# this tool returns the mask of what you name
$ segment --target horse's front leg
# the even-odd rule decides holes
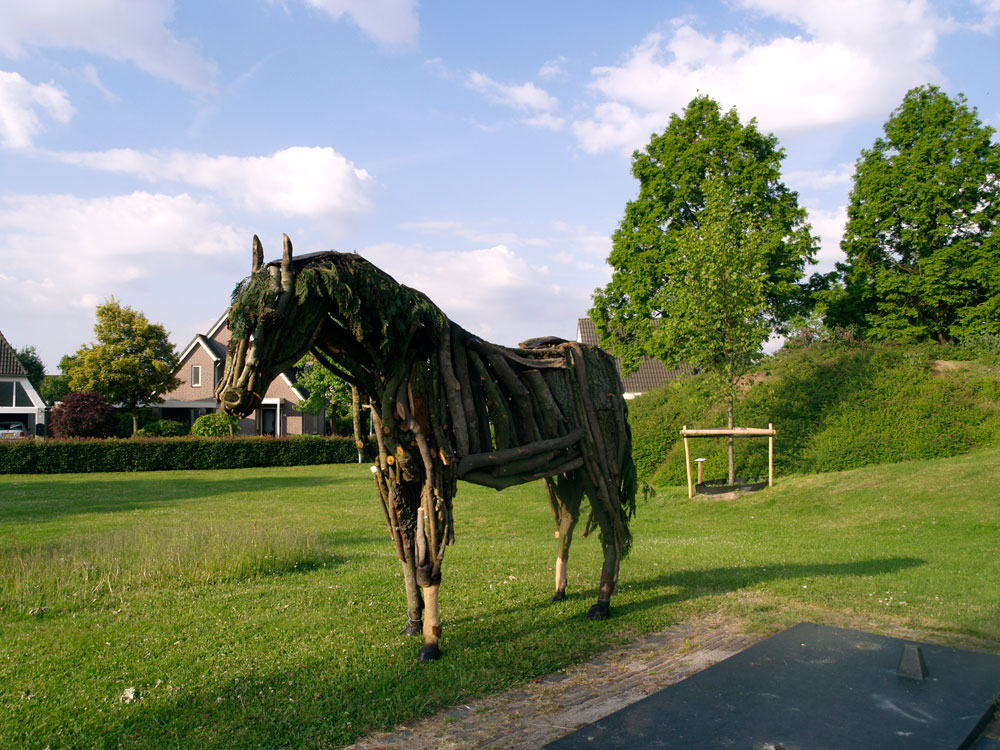
[[[411,544],[404,552],[406,560],[401,561],[406,595],[408,620],[406,626],[402,629],[401,634],[411,636],[420,635],[423,631],[423,615],[425,604],[416,580],[413,549]]]
[[[440,582],[432,585],[422,587],[422,594],[425,607],[423,615],[423,630],[424,644],[418,655],[418,660],[422,662],[438,660],[441,655],[439,643],[442,630],[438,610],[438,596],[440,588]]]

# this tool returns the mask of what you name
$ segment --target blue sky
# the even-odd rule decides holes
[[[910,87],[930,82],[966,96],[986,123],[1000,126],[1000,0],[945,2],[906,0],[730,0],[726,2],[416,2],[408,0],[0,0],[0,329],[16,348],[34,344],[52,373],[60,357],[93,340],[94,306],[111,296],[165,325],[179,349],[223,314],[232,288],[249,270],[251,236],[259,233],[269,258],[278,256],[282,232],[290,234],[298,254],[330,249],[359,252],[399,279],[428,293],[452,318],[477,334],[506,345],[543,333],[572,337],[594,289],[608,282],[610,237],[638,186],[630,174],[630,155],[700,91],[777,135],[786,151],[784,180],[800,197],[823,244],[817,270],[829,270],[836,259],[854,162]]]

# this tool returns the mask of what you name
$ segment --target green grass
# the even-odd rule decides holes
[[[554,549],[551,516],[540,484],[499,492],[462,484],[456,501],[457,543],[447,554],[441,600],[444,659],[434,664],[416,664],[417,640],[397,635],[406,618],[402,579],[366,467],[337,466],[164,473],[0,477],[0,748],[325,748],[345,744],[364,731],[395,724],[562,667],[608,647],[706,611],[739,616],[747,627],[767,631],[805,619],[888,631],[901,625],[921,629],[931,636],[1000,652],[1000,450],[952,458],[780,479],[776,488],[732,502],[688,501],[682,488],[665,488],[639,506],[632,554],[624,563],[610,621],[594,623],[583,617],[595,596],[601,553],[596,539],[576,539],[570,566],[570,599],[550,605]]]

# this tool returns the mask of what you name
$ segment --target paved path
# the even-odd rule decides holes
[[[742,633],[737,620],[712,617],[680,624],[622,647],[603,653],[593,660],[535,680],[518,689],[445,710],[434,716],[397,729],[393,732],[371,735],[350,746],[350,750],[456,750],[469,748],[502,750],[537,750],[548,743],[737,653],[761,639],[761,635]]]

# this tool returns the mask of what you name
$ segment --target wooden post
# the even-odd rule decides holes
[[[768,438],[769,462],[769,475],[768,486],[773,488],[773,442],[774,438],[773,433],[773,424],[769,422],[769,430],[771,433]]]
[[[686,469],[689,495],[689,499],[693,499],[693,492],[691,472],[690,461],[689,443],[687,435],[684,435],[684,444],[686,464]],[[686,423],[682,430],[682,434],[687,428]]]

